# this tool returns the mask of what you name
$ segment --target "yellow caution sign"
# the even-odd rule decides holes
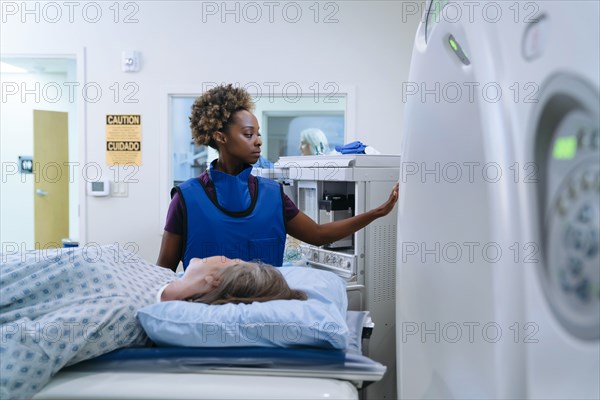
[[[141,165],[141,115],[106,115],[106,161],[109,166],[116,165]]]

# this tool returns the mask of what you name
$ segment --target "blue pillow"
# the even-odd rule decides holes
[[[346,349],[349,332],[346,321],[347,299],[345,282],[333,273],[306,267],[281,267],[280,270],[292,288],[307,292],[308,300],[278,300],[260,303],[212,305],[181,301],[172,301],[157,303],[138,310],[137,317],[150,339],[158,345],[165,346],[210,347],[233,347],[252,346],[275,347],[300,347],[305,346],[335,349]]]

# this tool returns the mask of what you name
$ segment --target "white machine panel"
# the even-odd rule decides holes
[[[401,185],[398,216],[397,344],[398,348],[398,393],[400,399],[568,399],[600,399],[600,193],[600,135],[600,39],[599,2],[580,1],[482,2],[427,0],[414,45],[406,106],[402,137]],[[488,11],[495,10],[495,14],[480,15],[472,6]],[[456,96],[455,88],[463,88],[462,96]],[[464,18],[452,18],[459,9]]]

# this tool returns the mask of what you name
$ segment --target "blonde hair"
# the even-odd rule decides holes
[[[330,151],[327,137],[323,131],[317,128],[309,128],[301,131],[300,138],[301,142],[308,144],[311,154],[315,155],[322,154],[328,154]]]
[[[221,273],[218,278],[220,282],[218,287],[211,291],[193,299],[193,301],[216,305],[221,304],[232,303],[237,304],[241,303],[248,304],[254,302],[263,302],[273,300],[306,300],[307,296],[303,291],[291,289],[283,276],[279,270],[271,265],[254,262],[241,262],[224,269]]]

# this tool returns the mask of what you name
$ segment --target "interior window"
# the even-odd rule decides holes
[[[314,128],[321,129],[326,135],[331,151],[338,145],[344,144],[346,135],[346,95],[342,94],[334,96],[330,94],[319,97],[312,93],[292,100],[284,97],[264,96],[256,99],[254,113],[258,119],[263,140],[262,156],[274,163],[282,156],[300,156],[300,136],[303,129]],[[189,119],[191,108],[198,94],[185,95],[170,95],[169,114],[169,126],[171,138],[172,175],[173,183],[176,185],[190,178],[200,175],[208,166],[211,161],[218,157],[218,153],[209,147],[196,145],[192,140]]]
[[[300,146],[300,142],[301,132],[306,129],[313,128],[317,128],[324,132],[327,138],[329,147],[332,151],[336,145],[344,145],[344,117],[343,112],[332,112],[324,115],[317,115],[311,114],[291,116],[267,116],[268,136],[268,151],[266,156],[270,161],[275,162],[282,156],[294,156],[301,155]]]

